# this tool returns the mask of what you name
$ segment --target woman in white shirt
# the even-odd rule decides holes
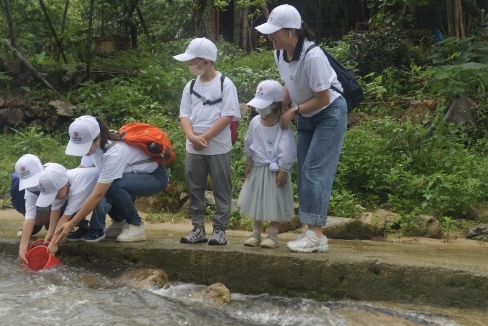
[[[280,123],[286,129],[292,119],[298,118],[297,133],[298,181],[299,201],[299,218],[302,223],[307,224],[308,228],[297,240],[288,243],[288,248],[293,251],[302,252],[328,252],[327,238],[322,233],[322,227],[326,225],[328,207],[336,171],[346,131],[347,115],[347,103],[338,91],[342,91],[342,87],[326,56],[319,47],[309,49],[313,44],[314,35],[302,21],[297,9],[289,5],[280,5],[271,12],[267,22],[255,28],[263,34],[267,34],[275,50],[275,61],[285,86],[283,102],[287,106],[291,101],[293,108],[283,113]]]
[[[135,146],[131,146],[124,142],[116,140],[106,124],[102,119],[89,116],[83,116],[76,119],[69,127],[70,140],[66,149],[66,155],[83,156],[81,165],[87,167],[93,165],[99,170],[100,175],[93,191],[75,215],[72,220],[59,226],[55,232],[58,236],[57,243],[65,238],[73,227],[95,209],[102,210],[96,215],[101,217],[97,220],[90,219],[90,229],[83,237],[88,241],[94,242],[105,237],[105,215],[112,205],[116,207],[118,212],[123,212],[124,216],[120,217],[126,222],[116,240],[122,242],[128,242],[143,241],[147,239],[146,233],[140,217],[133,203],[132,196],[151,196],[167,188],[168,178],[165,167],[151,160],[143,150]]]

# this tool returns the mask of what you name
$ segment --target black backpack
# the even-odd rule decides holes
[[[197,79],[192,79],[190,86],[190,93],[196,96],[197,98],[202,99],[204,105],[214,105],[219,103],[222,102],[222,97],[218,99],[214,100],[204,99],[203,100],[201,95],[195,91],[194,92],[194,87],[196,80]],[[238,122],[236,121],[231,121],[230,125],[231,135],[232,145],[234,145],[237,140],[238,136]],[[226,77],[222,74],[220,79],[221,81],[221,92],[223,92],[223,86],[225,78]]]
[[[331,85],[331,89],[341,94],[347,101],[347,105],[348,113],[352,111],[356,107],[357,107],[364,98],[363,90],[359,83],[356,80],[353,73],[347,69],[331,55],[327,51],[322,49],[328,60],[331,66],[337,74],[338,81],[341,83],[343,90],[342,92],[335,87]],[[304,56],[311,50],[317,46],[316,44],[312,44],[305,52]],[[279,59],[280,52],[278,49],[277,54],[277,58]]]

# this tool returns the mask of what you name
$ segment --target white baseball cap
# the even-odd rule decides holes
[[[93,142],[100,133],[100,129],[99,125],[97,121],[94,117],[86,115],[75,119],[69,127],[70,140],[65,151],[67,155],[79,156],[83,156],[87,154],[91,147]]]
[[[30,154],[26,154],[19,158],[15,165],[15,171],[19,178],[19,190],[33,187],[37,187],[39,182],[39,175],[43,169],[43,166],[38,157],[34,155]]]
[[[248,106],[251,106],[257,109],[262,109],[267,107],[275,102],[282,102],[284,94],[283,87],[280,83],[274,80],[265,80],[260,83],[257,87],[254,99],[247,103]]]
[[[283,28],[301,29],[302,23],[301,17],[297,9],[290,5],[284,4],[286,5],[280,5],[273,9],[268,18],[267,22],[256,27],[257,30],[263,34],[270,34],[275,32]]]
[[[217,58],[217,47],[213,42],[206,38],[196,38],[191,41],[186,49],[185,53],[174,56],[172,57],[179,61],[188,61],[197,58],[208,59],[215,62]]]
[[[52,163],[43,170],[39,175],[39,182],[40,194],[36,203],[36,206],[43,207],[47,207],[53,203],[58,192],[62,188],[68,183],[68,176],[67,171],[65,167],[61,165],[56,163]]]

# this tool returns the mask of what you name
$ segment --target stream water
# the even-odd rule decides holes
[[[320,302],[301,298],[287,298],[271,296],[266,294],[254,295],[232,294],[232,304],[219,306],[207,301],[192,298],[190,294],[200,289],[201,285],[178,283],[173,283],[169,289],[140,290],[123,286],[115,286],[113,280],[123,269],[109,265],[87,268],[60,266],[49,270],[34,272],[23,269],[14,256],[0,256],[0,325],[132,325],[195,325],[202,326],[291,325],[296,326],[335,325],[372,325],[376,326],[429,325],[488,325],[488,311],[471,311],[421,306],[402,305],[390,303],[371,303],[351,301]]]

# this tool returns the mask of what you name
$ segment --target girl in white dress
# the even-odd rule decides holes
[[[246,104],[255,108],[259,115],[255,116],[251,122],[244,141],[244,148],[247,161],[245,173],[246,178],[238,199],[238,204],[241,213],[250,217],[253,221],[253,232],[250,238],[245,241],[243,245],[253,247],[260,246],[264,248],[278,248],[278,229],[280,223],[290,221],[294,214],[294,199],[290,171],[296,158],[296,141],[290,128],[286,129],[281,128],[279,122],[281,114],[281,104],[283,97],[283,87],[279,82],[272,80],[264,80],[257,87],[255,98]],[[261,236],[263,221],[270,221],[268,237],[262,240]]]

